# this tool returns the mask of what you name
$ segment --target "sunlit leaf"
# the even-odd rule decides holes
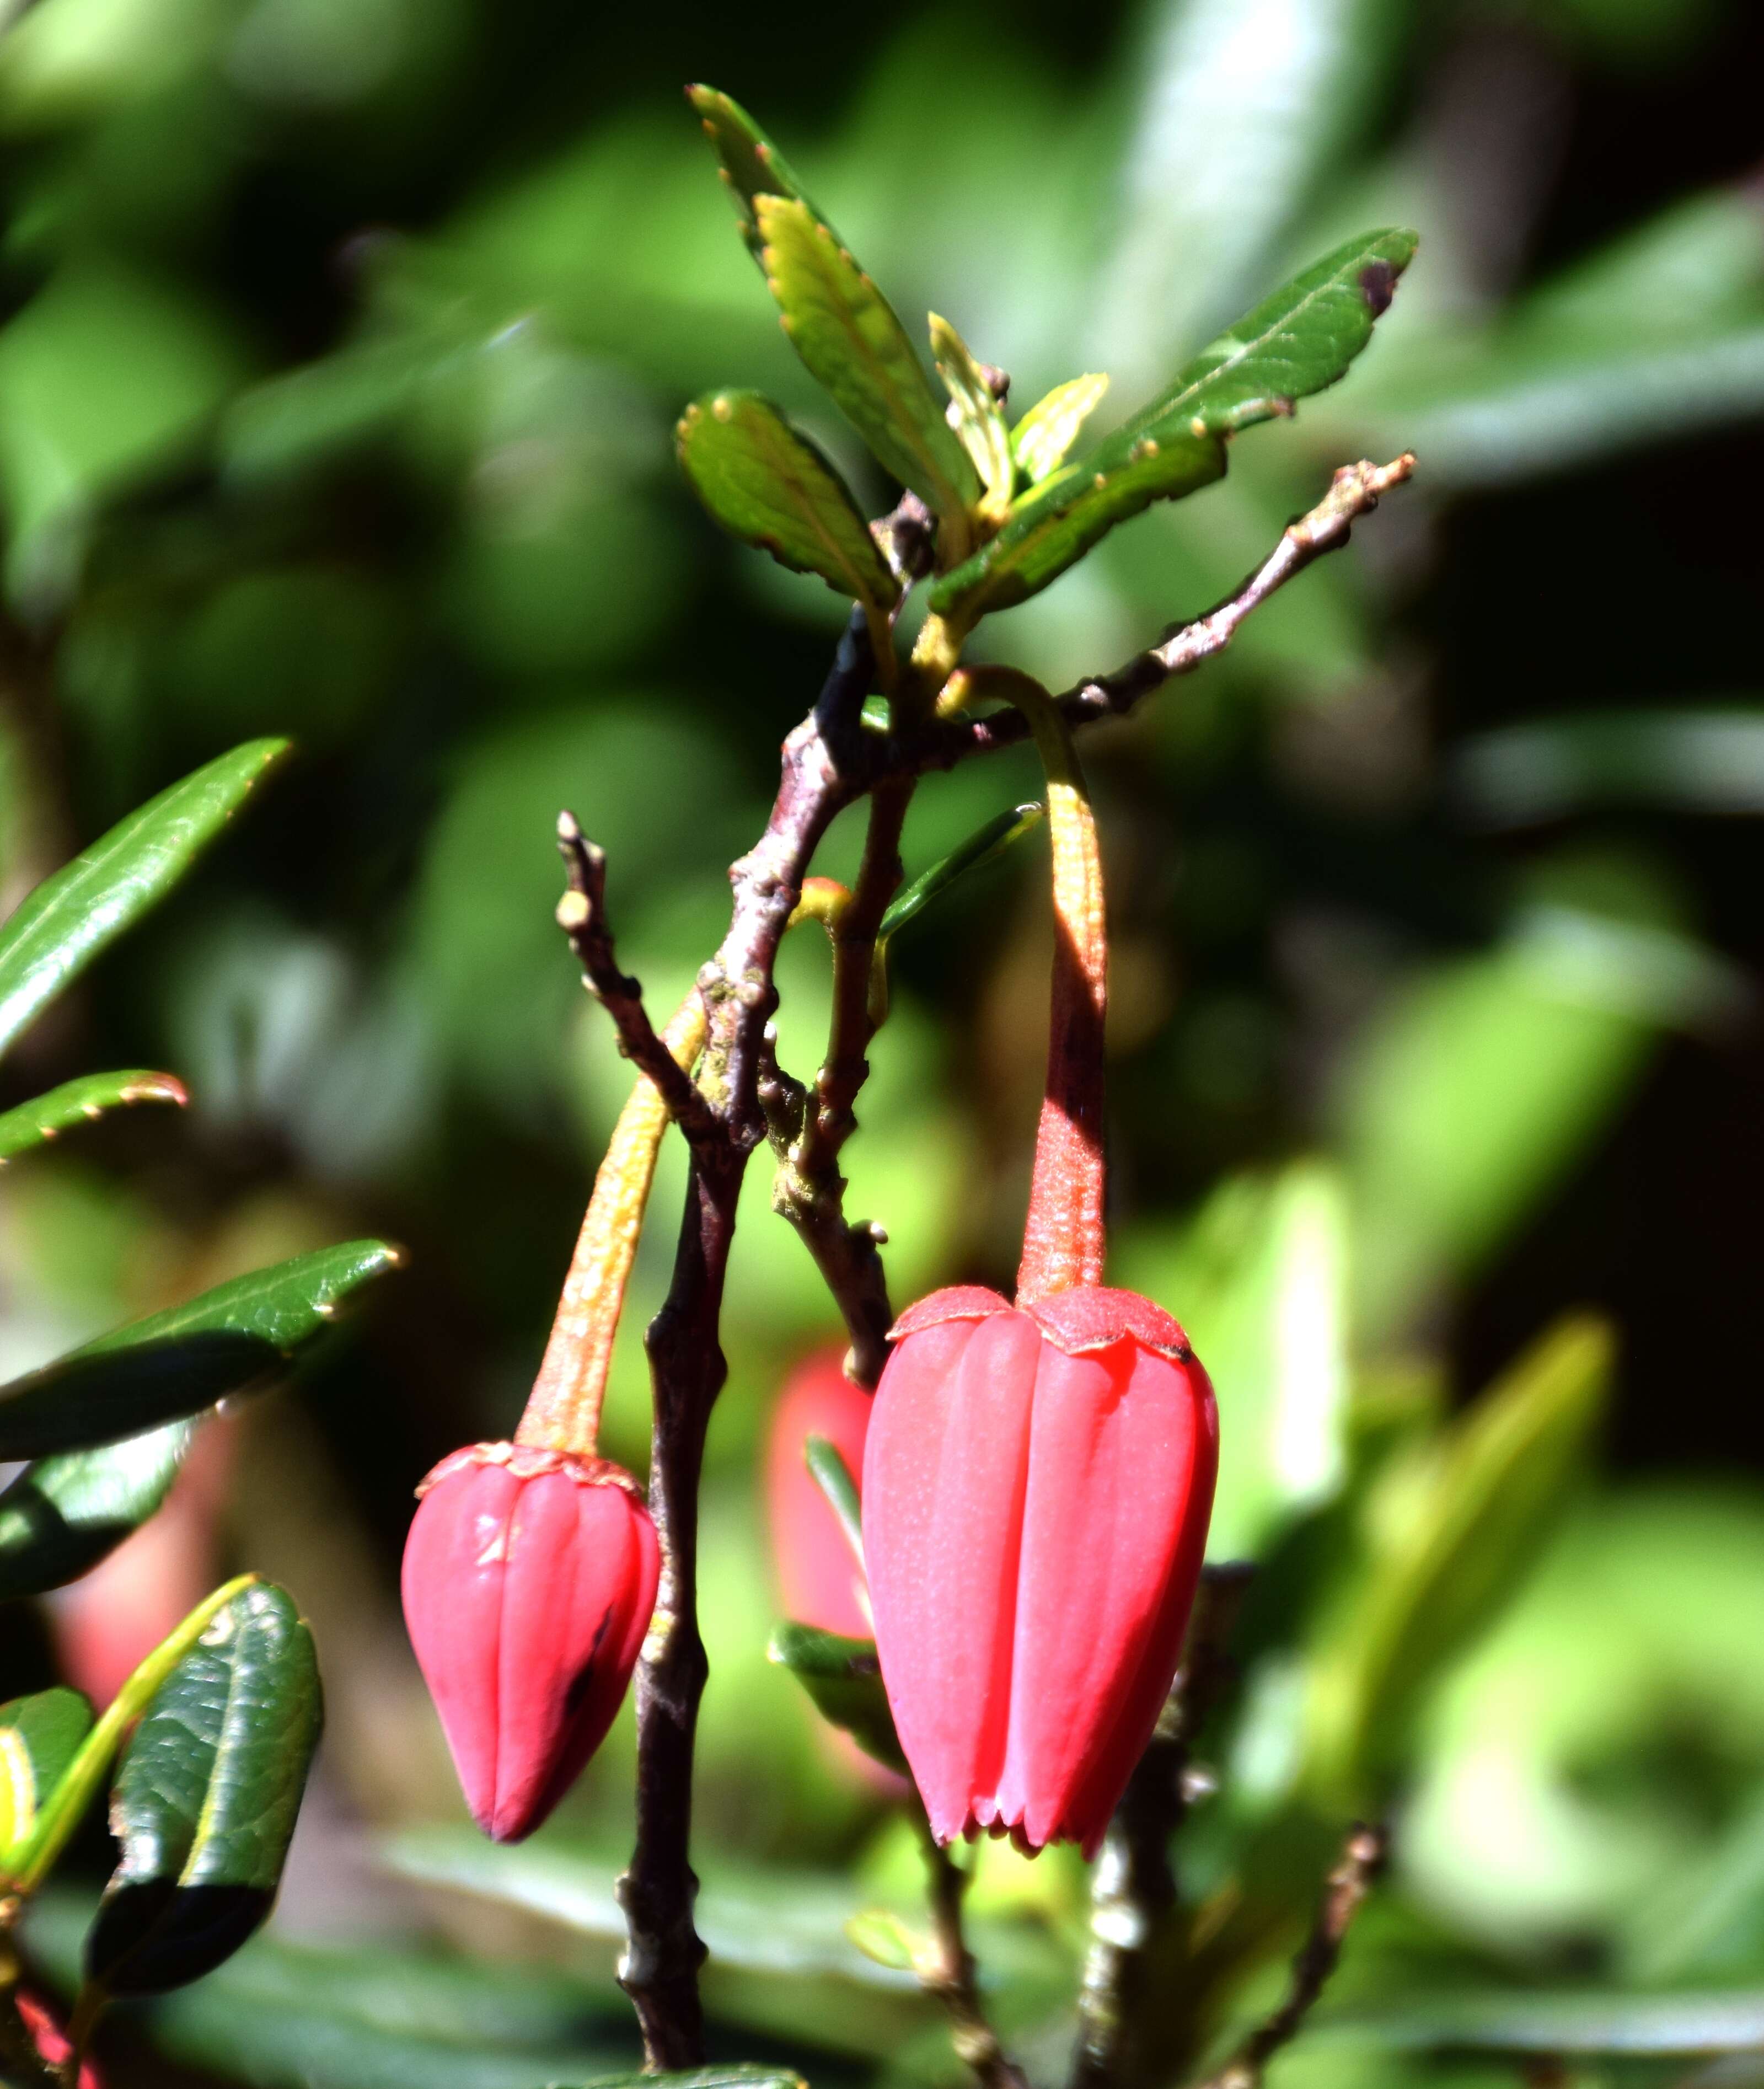
[[[809,1471],[829,1503],[856,1559],[861,1563],[863,1554],[859,1486],[836,1444],[826,1435],[811,1433],[805,1439],[805,1456]]]
[[[67,1452],[28,1465],[0,1491],[0,1601],[40,1594],[78,1579],[103,1559],[161,1507],[193,1439],[195,1424],[181,1420],[102,1448]]]
[[[760,195],[773,195],[800,201],[825,224],[780,152],[741,106],[722,92],[701,84],[687,89],[689,101],[700,117],[707,138],[718,155],[721,175],[734,203],[744,238],[758,260],[765,241],[754,208]]]
[[[296,1349],[323,1330],[342,1302],[364,1284],[398,1265],[399,1252],[382,1242],[357,1241],[313,1253],[239,1277],[180,1306],[128,1324],[0,1389],[0,1458],[35,1458],[116,1440],[199,1412],[275,1372]]]
[[[43,1800],[61,1781],[94,1722],[92,1706],[80,1692],[59,1686],[0,1705],[0,1851],[9,1851],[30,1834]]]
[[[213,1969],[251,1935],[268,1914],[277,1887],[323,1718],[319,1675],[310,1632],[285,1590],[262,1582],[240,1591],[215,1617],[160,1687],[131,1741],[114,1787],[110,1821],[122,1856],[88,1935],[86,1980],[110,1994],[150,1993],[183,1984]]]
[[[65,1083],[0,1115],[0,1162],[54,1138],[62,1131],[93,1120],[108,1109],[143,1102],[187,1103],[188,1096],[181,1083],[170,1075],[141,1070],[129,1070],[85,1076]]]
[[[781,311],[785,331],[807,367],[852,423],[884,469],[922,497],[941,519],[951,543],[965,543],[967,508],[978,495],[981,483],[968,455],[947,423],[921,363],[892,308],[831,233],[800,201],[762,194],[753,205],[763,240],[762,265]]]
[[[1412,232],[1384,229],[1350,239],[1258,305],[1186,365],[1169,388],[1088,455],[1058,470],[1019,501],[999,535],[933,588],[932,607],[966,621],[1021,602],[1049,584],[1115,525],[1158,500],[1181,498],[1224,474],[1226,438],[1258,422],[1291,414],[1297,400],[1337,382],[1367,343],[1418,242]]]
[[[955,327],[934,312],[929,321],[934,361],[955,408],[956,431],[974,466],[984,490],[982,512],[993,521],[1002,519],[1010,505],[1015,474],[1011,437],[1002,411],[981,368]]]
[[[11,1042],[42,1008],[112,941],[161,899],[187,873],[205,847],[216,839],[263,775],[288,751],[287,741],[266,739],[247,743],[205,766],[142,806],[33,890],[0,929],[0,1049]]]
[[[751,391],[723,391],[690,405],[677,426],[676,448],[681,465],[711,515],[727,529],[797,571],[817,573],[837,591],[886,615],[899,592],[891,573],[842,477],[816,446],[789,425],[772,404]]]
[[[1044,816],[1044,807],[1039,802],[1014,807],[986,822],[956,848],[904,886],[886,910],[878,932],[878,944],[885,944],[912,921],[963,876],[995,858],[1037,826]]]
[[[1106,374],[1092,372],[1060,384],[1029,408],[1011,432],[1013,457],[1017,471],[1028,485],[1038,484],[1062,465],[1088,417],[1108,389],[1109,380]]]
[[[1403,1758],[1420,1700],[1450,1662],[1496,1618],[1564,1513],[1607,1400],[1612,1363],[1612,1337],[1603,1322],[1587,1317],[1567,1319],[1533,1346],[1457,1421],[1447,1436],[1385,1478],[1371,1513],[1371,1547],[1359,1594],[1336,1620],[1319,1660],[1313,1758],[1324,1786],[1363,1799]]]
[[[792,1620],[777,1626],[771,1636],[767,1654],[775,1663],[790,1669],[827,1722],[848,1733],[871,1758],[904,1775],[908,1773],[883,1686],[875,1646],[872,1641],[844,1637]]]

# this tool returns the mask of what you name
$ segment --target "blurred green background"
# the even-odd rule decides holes
[[[1228,1796],[1195,1817],[1195,1894],[1251,1862],[1258,1819],[1285,1819],[1296,1763],[1359,1656],[1355,1606],[1443,1419],[1520,1358],[1561,1313],[1591,1308],[1615,1331],[1608,1396],[1414,1666],[1394,1761],[1401,1856],[1291,2080],[1511,2078],[1510,2059],[1444,2061],[1439,2050],[1574,2050],[1544,2032],[1415,2032],[1416,1992],[1736,1994],[1764,1981],[1764,1409],[1755,1187],[1764,1160],[1764,19],[1747,0],[938,0],[883,15],[783,6],[610,13],[555,0],[35,0],[0,35],[0,897],[182,773],[255,734],[290,731],[303,755],[190,883],[9,1066],[6,1100],[94,1064],[165,1065],[189,1083],[188,1113],[106,1122],[0,1185],[0,1353],[11,1369],[278,1253],[377,1232],[411,1260],[290,1395],[217,1425],[188,1544],[202,1581],[236,1560],[285,1581],[314,1621],[331,1704],[320,1774],[279,1920],[320,1944],[373,1928],[526,1955],[528,1971],[255,1948],[147,2029],[163,2053],[262,2083],[534,2082],[625,2049],[606,1890],[626,1831],[629,1715],[548,1841],[481,1877],[403,1638],[395,1571],[413,1486],[454,1445],[512,1429],[625,1075],[552,921],[560,804],[605,846],[622,957],[671,1007],[726,914],[724,873],[764,820],[779,742],[817,687],[843,614],[828,592],[723,539],[696,512],[669,430],[689,397],[753,384],[785,403],[873,505],[890,491],[793,361],[680,96],[688,79],[727,87],[754,110],[899,308],[946,312],[1024,403],[1082,370],[1114,375],[1106,415],[1137,405],[1240,308],[1361,225],[1412,224],[1423,243],[1376,339],[1338,389],[1234,448],[1230,479],[1153,513],[985,637],[1057,687],[1210,605],[1264,553],[1337,463],[1414,448],[1421,465],[1350,551],[1316,567],[1246,628],[1232,652],[1091,742],[1115,926],[1113,1099],[1117,1277],[1183,1317],[1219,1384],[1225,1455],[1215,1557],[1260,1556],[1245,1682],[1217,1740]],[[901,1828],[765,1662],[774,1611],[756,1464],[770,1402],[794,1359],[838,1328],[805,1258],[749,1177],[706,1482],[706,1632],[712,1649],[699,1787],[723,2049],[805,2053],[818,2078],[947,2072],[911,1981],[865,1967],[838,1932],[908,1875]],[[1050,936],[1038,840],[968,880],[896,950],[893,1008],[848,1152],[852,1210],[886,1225],[893,1291],[1009,1274],[1028,1170]],[[999,2007],[1053,2045],[1068,2000],[1080,1881],[989,1856]],[[647,1439],[641,1321],[659,1298],[681,1181],[665,1152],[607,1425],[640,1469]],[[1035,790],[1026,757],[934,779],[908,830],[909,873]],[[781,967],[786,1063],[812,1071],[826,1014],[825,953],[792,938]],[[15,1684],[78,1660],[69,1599],[3,1627]],[[1634,2065],[1676,2081],[1708,2019]],[[431,1892],[414,1874],[474,1880],[493,1898]]]

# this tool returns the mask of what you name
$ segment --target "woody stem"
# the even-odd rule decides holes
[[[1086,783],[1066,714],[1044,689],[1017,686],[1011,698],[1027,713],[1046,774],[1055,932],[1047,1070],[1018,1285],[1019,1298],[1026,1301],[1102,1279],[1105,1252],[1104,1040],[1107,983],[1105,904],[1097,830]]]

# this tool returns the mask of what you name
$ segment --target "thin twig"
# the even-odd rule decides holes
[[[1294,2038],[1336,1968],[1348,1930],[1384,1866],[1388,1851],[1388,1832],[1382,1826],[1357,1824],[1349,1834],[1338,1863],[1328,1877],[1312,1930],[1295,1959],[1285,2000],[1247,2039],[1225,2066],[1204,2085],[1203,2089],[1260,2089],[1266,2065],[1276,2052]]]
[[[589,987],[613,1020],[623,1053],[650,1080],[689,1139],[700,1140],[715,1135],[718,1128],[709,1104],[651,1023],[637,980],[623,973],[618,966],[604,901],[605,851],[586,839],[573,813],[564,810],[557,817],[558,848],[565,864],[568,889],[556,912],[558,923],[569,937]]]
[[[1156,1729],[1111,1821],[1092,1881],[1090,1941],[1079,2004],[1080,2031],[1071,2073],[1073,2089],[1135,2082],[1142,2074],[1140,2018],[1153,1995],[1155,1968],[1178,1904],[1178,1883],[1171,1858],[1171,1842],[1195,1793],[1190,1761],[1195,1740],[1235,1671],[1227,1649],[1254,1568],[1234,1563],[1204,1570],[1180,1666]]]
[[[962,1902],[969,1878],[931,1834],[928,1822],[919,1823],[928,1866],[928,1896],[933,1926],[931,1951],[920,1955],[916,1968],[921,1985],[942,2003],[950,2018],[951,2044],[985,2089],[1027,2089],[1026,2078],[1008,2058],[985,2012],[978,1992],[976,1963],[966,1945],[962,1921]]]

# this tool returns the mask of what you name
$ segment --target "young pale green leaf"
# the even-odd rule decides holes
[[[1030,407],[1011,432],[1013,460],[1018,474],[1028,486],[1037,484],[1052,474],[1064,461],[1086,420],[1109,388],[1109,378],[1103,372],[1081,375],[1058,385]]]
[[[899,596],[898,585],[843,480],[817,446],[788,425],[780,411],[756,392],[729,390],[715,393],[689,407],[676,431],[680,465],[708,510],[723,527],[797,571],[818,573],[835,590],[885,617]]]
[[[846,1933],[858,1950],[877,1964],[896,1971],[912,1971],[917,1960],[917,1946],[911,1932],[899,1917],[886,1910],[873,1908],[852,1917],[846,1924]]]
[[[880,947],[912,921],[959,878],[1001,854],[1037,826],[1044,817],[1045,809],[1038,801],[1012,808],[985,823],[956,848],[912,881],[899,893],[886,911],[878,930],[877,942]]]
[[[0,1115],[0,1162],[53,1139],[66,1130],[93,1120],[110,1108],[143,1102],[187,1103],[188,1096],[181,1083],[170,1075],[137,1070],[94,1075],[74,1079]]]
[[[297,1348],[323,1330],[342,1302],[366,1283],[398,1265],[399,1251],[382,1242],[357,1241],[294,1259],[218,1286],[187,1303],[127,1325],[0,1389],[0,1459],[35,1458],[118,1440],[195,1413],[273,1373]]]
[[[835,1635],[793,1620],[777,1626],[768,1644],[768,1659],[792,1672],[825,1719],[848,1733],[873,1760],[903,1775],[907,1769],[882,1681],[879,1663],[873,1642]]]
[[[859,1487],[839,1448],[826,1436],[811,1432],[805,1440],[805,1457],[808,1469],[830,1504],[861,1567],[864,1562]]]
[[[92,1709],[84,1697],[75,1690],[58,1687],[0,1705],[0,1861],[30,1835],[42,1803],[63,1777],[93,1724]]]
[[[266,773],[289,749],[285,740],[265,739],[247,743],[211,762],[148,801],[31,892],[0,929],[0,1049],[3,1049],[65,985],[184,876]]]
[[[193,1422],[179,1421],[102,1448],[68,1452],[30,1464],[0,1491],[0,1601],[41,1594],[79,1579],[94,1567],[160,1508],[195,1435]]]
[[[1604,1407],[1612,1365],[1612,1335],[1603,1321],[1582,1316],[1564,1320],[1535,1343],[1414,1467],[1397,1469],[1372,1509],[1375,1542],[1358,1598],[1337,1619],[1316,1671],[1311,1761],[1324,1787],[1360,1805],[1376,1799],[1404,1752],[1421,1700],[1448,1663],[1497,1616],[1567,1506]]]
[[[826,221],[805,193],[788,163],[743,108],[721,91],[701,84],[687,88],[688,100],[701,118],[706,136],[719,157],[720,174],[733,201],[745,241],[758,260],[764,242],[755,211],[756,200],[764,194],[802,202],[823,225]]]
[[[1260,421],[1292,414],[1296,401],[1337,382],[1365,346],[1418,242],[1412,232],[1386,229],[1350,240],[1267,298],[1191,360],[1169,388],[1085,458],[1057,472],[1023,497],[998,535],[932,590],[932,608],[965,624],[1024,600],[1049,583],[1116,525],[1160,499],[1179,499],[1224,475],[1228,437]]]
[[[762,194],[754,199],[754,213],[763,241],[762,260],[787,334],[807,367],[853,425],[883,468],[925,499],[940,519],[948,551],[955,556],[968,542],[967,511],[980,494],[979,476],[945,417],[922,365],[892,308],[824,223],[799,199]]]
[[[132,1739],[114,1787],[110,1820],[122,1855],[86,1942],[86,1979],[92,1988],[112,1994],[153,1993],[187,1984],[217,1967],[256,1929],[268,1914],[278,1885],[323,1717],[319,1675],[311,1634],[285,1590],[260,1582],[240,1591],[217,1613],[160,1687]]]
[[[934,312],[929,318],[933,356],[955,411],[955,431],[978,475],[983,489],[980,512],[994,526],[1008,512],[1015,483],[1015,466],[1010,434],[1002,414],[984,371],[955,328]]]

